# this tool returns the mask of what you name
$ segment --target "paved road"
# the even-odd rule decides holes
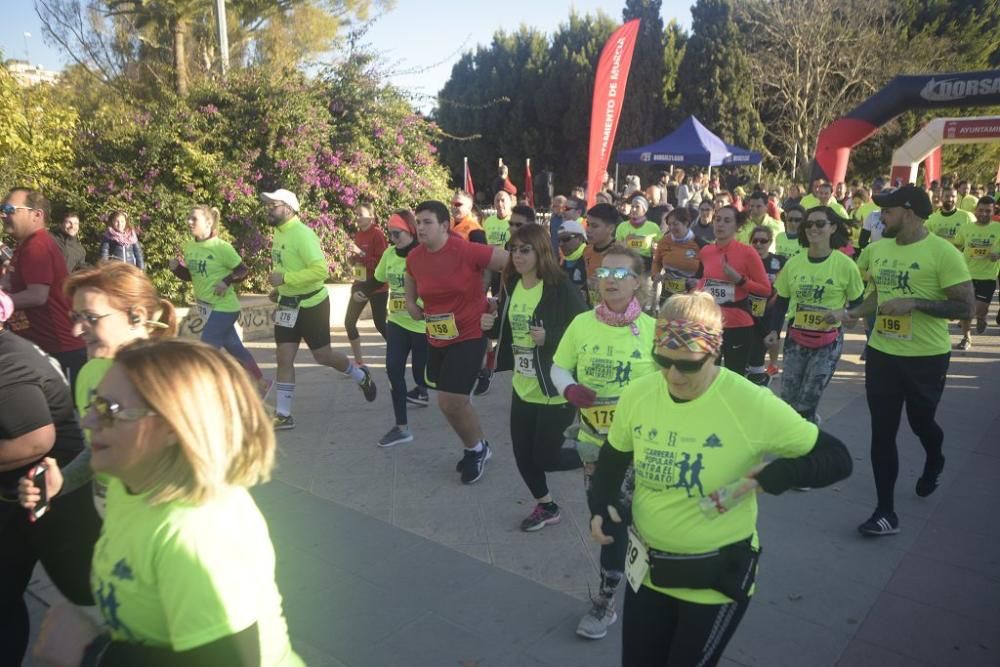
[[[552,474],[552,492],[565,510],[561,524],[527,535],[516,527],[532,506],[514,465],[507,429],[510,381],[500,376],[487,396],[475,400],[496,453],[482,482],[467,488],[453,471],[460,447],[435,407],[410,411],[416,441],[386,451],[373,444],[392,424],[380,340],[372,328],[363,329],[367,355],[383,392],[374,404],[365,404],[354,385],[322,367],[301,366],[295,406],[298,429],[280,434],[279,466],[273,481],[255,492],[269,523],[278,556],[278,575],[294,645],[311,666],[612,665],[619,661],[620,623],[603,642],[580,641],[572,634],[590,589],[596,587],[598,551],[585,532],[587,517],[579,471]],[[867,454],[869,421],[863,386],[862,337],[849,334],[844,358],[820,408],[824,426],[846,442],[855,456],[855,475],[832,489],[761,498],[760,532],[764,550],[756,596],[724,659],[723,665],[884,667],[924,665],[1000,665],[1000,539],[996,518],[1000,503],[1000,373],[1000,329],[992,325],[971,351],[955,354],[938,418],[946,432],[947,467],[939,490],[929,499],[917,499],[912,490],[923,463],[922,449],[904,423],[899,439],[901,467],[897,493],[902,534],[874,540],[860,537],[855,528],[874,508],[874,488]],[[54,592],[41,571],[30,592],[36,624]],[[274,365],[273,350],[263,342],[252,346],[266,373]]]

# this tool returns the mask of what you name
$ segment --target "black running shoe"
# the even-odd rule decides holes
[[[410,391],[406,393],[406,401],[411,404],[420,407],[425,407],[429,405],[429,391],[425,388],[419,387],[415,387]]]
[[[858,527],[860,533],[867,536],[883,536],[897,534],[899,533],[899,523],[898,518],[895,513],[887,514],[874,513],[871,518]]]
[[[476,384],[473,390],[473,396],[483,396],[489,392],[494,373],[491,369],[483,369],[478,373]]]
[[[967,351],[972,347],[971,338],[969,337],[963,337],[954,347],[955,350],[963,351]]]
[[[471,484],[477,482],[483,475],[485,471],[485,465],[492,455],[489,443],[484,441],[482,450],[478,452],[471,449],[466,449],[462,460],[461,481],[465,484]]]
[[[358,385],[362,392],[366,401],[371,402],[375,401],[377,392],[376,386],[367,367],[363,366],[359,367],[365,377]]]
[[[986,332],[987,326],[987,322],[985,318],[977,318],[976,325],[976,330],[977,334],[982,334]]]
[[[772,378],[766,371],[762,373],[751,373],[746,376],[748,380],[757,385],[765,387],[769,386]]]
[[[922,476],[917,480],[915,491],[919,497],[928,497],[935,491],[939,484],[939,477],[944,468],[945,460],[943,455],[938,463],[932,464],[926,462]]]

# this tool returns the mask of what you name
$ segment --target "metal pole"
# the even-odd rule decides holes
[[[229,48],[226,9],[226,0],[216,0],[216,7],[218,28],[221,69],[223,76],[227,75],[229,68]]]
[[[619,168],[620,164],[616,162],[615,168],[615,172],[614,189],[615,193],[619,192],[618,188],[619,178]]]

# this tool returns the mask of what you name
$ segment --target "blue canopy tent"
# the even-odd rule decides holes
[[[690,116],[674,131],[655,142],[641,147],[619,151],[616,156],[616,162],[629,164],[698,166],[713,167],[758,164],[763,160],[760,153],[728,144],[709,130],[694,116]]]

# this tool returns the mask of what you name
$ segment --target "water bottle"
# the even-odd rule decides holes
[[[746,478],[741,478],[722,487],[712,492],[699,502],[699,507],[704,516],[708,519],[714,519],[738,505],[755,494],[752,491],[736,496],[737,490],[747,482]]]

